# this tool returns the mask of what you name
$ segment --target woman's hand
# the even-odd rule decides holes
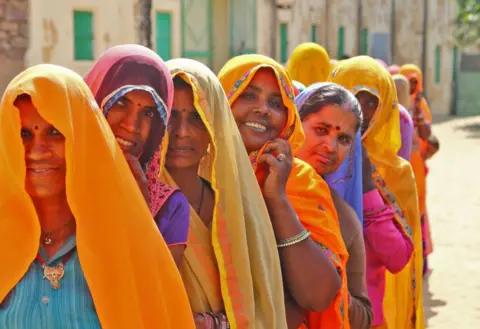
[[[132,173],[141,191],[148,206],[150,207],[149,192],[148,185],[148,181],[144,172],[139,162],[138,158],[128,153],[124,153],[124,155],[126,159]]]
[[[367,151],[363,145],[362,143],[362,174],[363,190],[363,194],[364,194],[371,191],[375,189],[376,187],[373,181],[372,176],[373,169],[372,164]]]
[[[262,186],[264,198],[268,200],[274,199],[280,196],[285,196],[287,182],[292,169],[293,158],[290,144],[286,141],[282,139],[275,139],[266,146],[263,154],[258,159],[258,165],[265,165],[268,167],[265,179]]]

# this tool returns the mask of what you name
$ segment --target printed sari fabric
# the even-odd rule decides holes
[[[386,290],[384,302],[384,314],[386,318],[386,323],[389,328],[412,328],[423,329],[422,276],[422,244],[421,229],[416,188],[413,172],[409,163],[397,155],[401,142],[398,104],[394,82],[389,72],[373,59],[366,56],[360,56],[348,60],[342,63],[332,72],[330,80],[344,86],[355,94],[361,91],[366,91],[376,96],[379,100],[379,105],[362,139],[374,167],[373,178],[376,185],[386,202],[394,208],[396,222],[405,234],[411,238],[414,245],[414,255],[407,266],[395,276],[387,272],[386,281]]]
[[[28,94],[41,116],[59,130],[65,138],[66,169],[66,195],[77,225],[76,240],[80,263],[94,302],[101,326],[108,329],[135,328],[194,328],[193,318],[180,275],[144,201],[121,150],[89,89],[80,76],[70,70],[57,66],[45,64],[29,68],[11,81],[4,95],[0,108],[0,174],[3,178],[0,190],[0,261],[8,266],[8,271],[0,271],[0,303],[25,274],[37,255],[41,230],[36,210],[30,197],[25,190],[25,154],[20,132],[21,126],[19,112],[13,103],[20,94]]]
[[[323,82],[327,80],[331,70],[330,58],[326,50],[321,46],[315,43],[309,42],[301,44],[294,49],[288,61],[287,70],[292,80],[298,81],[307,87],[317,82]]]
[[[159,116],[158,128],[153,129],[145,146],[145,150],[140,159],[140,163],[144,168],[149,184],[151,214],[155,217],[163,205],[176,189],[169,186],[158,179],[164,161],[168,143],[168,135],[164,132],[170,115],[173,98],[173,81],[166,65],[158,55],[148,48],[138,45],[121,45],[110,48],[99,57],[85,77],[85,81],[90,88],[99,106],[106,116],[109,109],[116,101],[129,92],[136,90],[142,90],[149,93],[157,104]]]
[[[341,274],[342,278],[342,288],[337,297],[332,304],[326,311],[317,313],[309,313],[307,317],[308,327],[313,329],[322,328],[349,328],[348,315],[348,290],[345,267],[348,258],[348,254],[341,235],[337,214],[330,193],[328,185],[315,171],[310,165],[294,157],[293,168],[287,186],[287,195],[300,220],[306,229],[310,231],[313,239],[325,250]],[[266,68],[270,69],[275,73],[284,103],[288,109],[287,123],[280,136],[289,142],[295,155],[304,142],[304,134],[300,119],[295,106],[292,83],[285,69],[272,59],[261,55],[243,55],[231,59],[222,69],[219,74],[220,81],[227,95],[231,106],[246,87],[259,69]],[[265,170],[256,164],[256,159],[263,151],[266,145],[262,149],[249,155],[258,181],[263,181],[265,176]]]
[[[212,229],[211,233],[192,208],[191,211],[188,247],[185,252],[185,260],[181,271],[194,313],[225,311],[231,328],[246,329],[266,329],[275,328],[286,329],[286,320],[280,262],[274,234],[265,204],[253,172],[241,138],[224,92],[216,76],[204,64],[188,59],[176,59],[166,62],[173,77],[179,76],[192,87],[194,98],[194,105],[211,137],[209,152],[202,161],[200,168],[200,175],[209,182],[215,194],[215,202]],[[164,182],[176,186],[173,179],[165,169],[163,175]]]

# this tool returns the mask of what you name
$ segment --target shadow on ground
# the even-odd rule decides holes
[[[431,319],[438,315],[439,309],[445,307],[447,304],[447,302],[441,299],[436,299],[434,295],[430,290],[429,283],[429,278],[432,272],[430,272],[424,277],[423,284],[423,293],[424,303],[425,323],[425,327],[428,328],[429,322]]]
[[[480,139],[480,122],[474,122],[476,123],[471,123],[462,125],[455,127],[455,130],[460,131],[466,132],[469,135],[465,136],[469,139]]]

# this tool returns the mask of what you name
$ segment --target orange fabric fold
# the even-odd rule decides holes
[[[310,231],[314,240],[324,249],[341,274],[342,278],[342,287],[335,300],[326,311],[317,313],[309,312],[307,316],[308,327],[312,329],[330,329],[349,328],[348,313],[348,288],[345,268],[348,258],[348,254],[341,235],[338,219],[328,185],[315,171],[311,166],[295,157],[293,164],[292,172],[289,178],[287,186],[287,195],[300,220],[306,229]],[[282,96],[283,102],[288,109],[287,123],[280,136],[288,141],[292,147],[294,154],[299,150],[304,141],[304,134],[300,119],[294,102],[293,89],[290,77],[284,68],[273,59],[260,55],[243,55],[231,59],[222,69],[218,75],[231,105],[248,85],[250,81],[258,70],[262,68],[269,68],[275,73]],[[265,174],[263,167],[256,164],[256,159],[263,151],[266,145],[262,149],[250,155],[258,181],[262,182]]]
[[[180,275],[155,223],[119,146],[89,89],[80,76],[70,70],[57,66],[45,64],[27,69],[12,81],[4,94],[0,108],[0,174],[2,181],[0,188],[0,263],[9,265],[0,272],[0,302],[22,278],[35,258],[39,248],[40,226],[37,213],[30,197],[25,190],[25,154],[20,132],[21,128],[19,111],[13,104],[19,94],[28,94],[41,116],[57,128],[65,136],[66,160],[66,189],[67,199],[77,224],[77,248],[81,266],[90,290],[101,325],[107,329],[195,328],[189,303]]]

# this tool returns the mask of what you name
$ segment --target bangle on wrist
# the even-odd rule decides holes
[[[311,233],[308,230],[304,229],[303,231],[296,235],[292,237],[278,241],[277,248],[283,248],[291,246],[299,243],[304,241],[305,240],[310,237]]]

